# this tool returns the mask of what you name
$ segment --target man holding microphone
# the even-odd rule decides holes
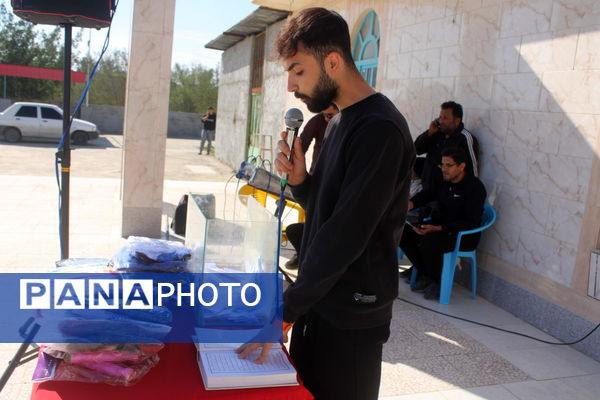
[[[280,152],[275,163],[279,173],[285,173],[295,198],[306,209],[307,216],[299,258],[301,267],[296,281],[284,293],[284,331],[294,324],[290,352],[304,384],[318,399],[351,399],[362,400],[377,399],[381,370],[382,347],[389,337],[393,303],[397,296],[398,274],[396,251],[401,236],[408,204],[410,174],[415,158],[415,151],[406,121],[390,100],[370,87],[355,67],[351,54],[348,25],[338,13],[322,8],[311,8],[299,12],[293,16],[279,34],[275,46],[284,68],[288,74],[288,90],[305,103],[311,112],[321,112],[333,101],[341,111],[328,125],[327,136],[313,174],[309,175],[300,139],[293,144],[293,155],[285,139],[279,142]],[[246,344],[237,350],[243,359],[260,346],[264,349],[256,362],[263,362],[271,346],[262,344]]]

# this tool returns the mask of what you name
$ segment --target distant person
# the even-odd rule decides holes
[[[199,153],[197,154],[202,154],[204,147],[205,142],[208,141],[207,150],[207,155],[210,155],[212,141],[215,139],[215,135],[216,123],[217,115],[213,107],[208,107],[207,112],[201,119],[203,124],[203,128],[201,134],[201,139]]]
[[[429,221],[425,224],[414,224],[406,226],[402,235],[400,246],[414,267],[418,269],[418,280],[412,288],[413,291],[424,292],[425,299],[434,300],[439,299],[441,274],[443,265],[443,254],[453,250],[456,242],[458,232],[479,227],[481,223],[486,195],[485,187],[477,177],[467,173],[467,158],[463,150],[457,147],[449,147],[443,150],[440,166],[442,173],[443,181],[423,190],[412,197],[409,203],[409,210],[422,207],[435,201],[436,206],[431,213]],[[474,250],[479,242],[480,233],[465,236],[462,240],[460,250],[465,251]]]
[[[477,139],[465,128],[462,121],[463,115],[463,110],[461,105],[453,101],[449,101],[441,104],[441,108],[439,117],[431,122],[428,129],[417,137],[414,143],[418,155],[426,154],[426,157],[422,175],[422,185],[426,189],[435,183],[440,183],[442,180],[442,174],[438,167],[441,161],[442,150],[447,147],[458,147],[463,149],[466,155],[466,173],[479,177],[478,156],[479,151]]]
[[[302,149],[305,154],[314,139],[314,145],[311,166],[308,173],[312,175],[317,162],[323,141],[324,141],[327,127],[330,120],[340,112],[335,104],[331,104],[328,108],[319,113],[310,119],[305,126],[300,136],[302,143]],[[304,223],[295,223],[286,226],[286,235],[290,243],[296,251],[293,257],[285,263],[285,267],[289,269],[295,269],[299,267],[298,256],[302,239]]]

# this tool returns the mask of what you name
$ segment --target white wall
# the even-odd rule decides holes
[[[591,308],[593,300],[585,298],[589,252],[597,244],[600,221],[598,187],[598,141],[600,122],[600,3],[596,0],[449,0],[353,1],[329,1],[327,6],[338,10],[348,20],[351,30],[356,30],[364,14],[371,9],[377,12],[381,27],[381,39],[377,89],[391,98],[408,120],[413,137],[417,136],[439,112],[439,103],[452,99],[464,105],[466,126],[475,133],[481,144],[482,179],[491,193],[496,185],[500,188],[495,204],[499,214],[498,222],[484,237],[481,247],[488,253],[486,268],[547,297],[561,300],[572,309],[582,305]]]
[[[271,26],[266,30],[265,43],[266,48],[263,75],[263,89],[262,87],[263,98],[261,126],[261,133],[271,135],[273,151],[272,157],[275,157],[277,150],[277,143],[280,139],[280,131],[285,130],[284,117],[285,111],[287,110],[286,97],[286,90],[287,74],[284,73],[284,67],[275,56],[273,46],[276,36],[285,22],[285,20],[277,23]]]
[[[245,158],[246,144],[246,137],[248,126],[248,122],[250,79],[250,64],[253,39],[247,38],[229,49],[222,54],[221,70],[220,74],[215,145],[216,157],[234,168],[238,167]]]

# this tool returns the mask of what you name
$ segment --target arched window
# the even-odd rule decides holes
[[[374,11],[370,11],[363,20],[355,38],[353,49],[353,56],[356,65],[360,73],[371,86],[375,88],[377,73],[379,50],[380,30],[377,15]]]

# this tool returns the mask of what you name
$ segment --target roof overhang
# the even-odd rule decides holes
[[[226,50],[228,49],[248,36],[254,35],[264,31],[269,26],[287,17],[290,13],[289,11],[261,6],[247,17],[205,45],[206,48],[220,50]]]
[[[305,8],[318,6],[325,7],[324,3],[328,3],[327,1],[305,0],[296,0],[292,1],[288,0],[252,0],[252,3],[261,6],[274,8],[283,10],[296,11],[300,10]]]

